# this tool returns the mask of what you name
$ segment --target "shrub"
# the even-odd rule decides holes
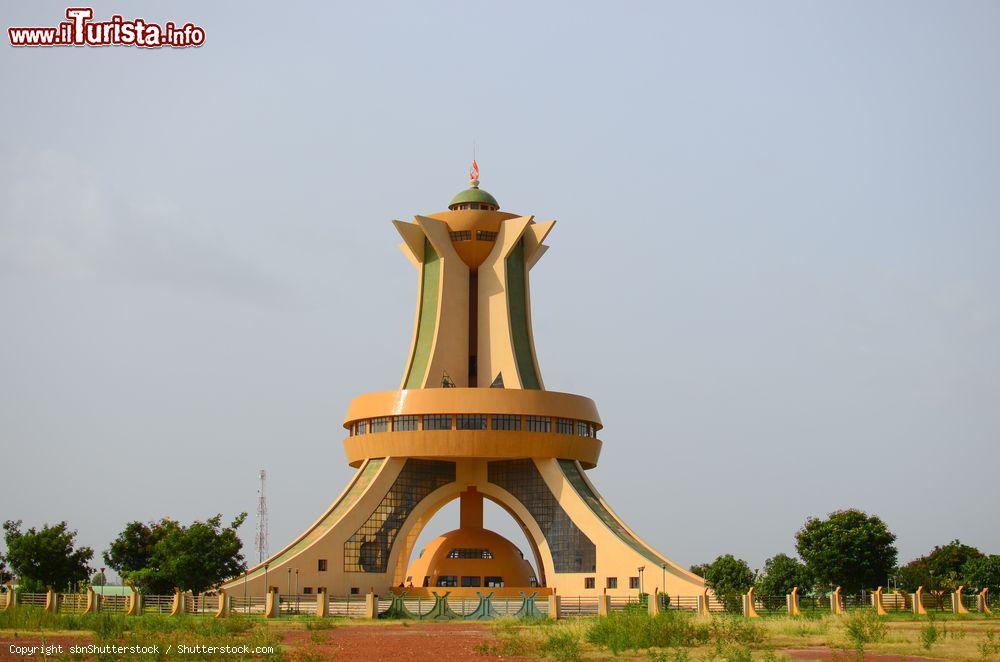
[[[652,618],[644,611],[613,611],[608,617],[598,619],[587,632],[587,639],[592,643],[606,647],[617,653],[626,650],[633,650],[654,647],[666,648],[699,645],[707,642],[709,638],[709,628],[697,622],[690,614],[674,611],[663,612]]]
[[[539,648],[540,652],[546,656],[557,660],[568,661],[575,661],[579,659],[581,651],[579,638],[575,633],[568,631],[561,631],[549,635],[541,644]]]
[[[874,610],[862,609],[850,613],[845,622],[845,633],[852,645],[857,655],[858,660],[864,660],[864,651],[867,644],[874,643],[884,640],[886,635],[886,625]]]
[[[939,637],[939,632],[933,622],[923,627],[920,632],[920,639],[923,646],[926,650],[930,650],[937,641]]]

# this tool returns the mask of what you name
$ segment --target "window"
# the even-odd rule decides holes
[[[388,417],[378,417],[371,419],[370,427],[370,432],[375,433],[384,432],[388,431]]]
[[[355,424],[355,435],[364,435],[367,430],[367,421],[360,421]]]
[[[458,581],[457,576],[449,576],[439,576],[436,585],[439,587],[458,587]]]
[[[494,559],[492,553],[489,549],[479,548],[452,548],[448,554],[448,558],[455,559]]]
[[[351,595],[358,595],[359,593],[359,588],[357,587],[351,587],[350,592]]]
[[[521,428],[521,417],[518,415],[502,415],[494,414],[492,417],[492,429],[497,430],[519,431]]]
[[[460,414],[456,416],[457,429],[462,430],[486,430],[486,416],[481,414]]]
[[[461,576],[461,587],[481,587],[481,577],[477,576]]]
[[[560,434],[573,434],[573,421],[569,419],[558,418],[556,422],[556,432]]]
[[[472,236],[471,231],[464,230],[462,231],[456,231],[450,232],[450,236],[452,241],[462,241],[471,240]]]
[[[418,417],[414,415],[409,415],[405,416],[393,416],[392,427],[393,431],[416,431],[418,428]]]
[[[452,429],[452,415],[423,415],[423,430],[448,430]]]
[[[304,587],[303,590],[303,594],[307,595],[312,594],[312,587]]]
[[[327,559],[318,559],[317,566],[318,571],[323,572],[327,571]]]
[[[479,203],[470,203],[470,208],[474,210],[480,209],[479,208]]]
[[[532,587],[538,587],[538,581],[536,577],[534,576],[530,576],[529,579],[529,586]]]
[[[577,435],[582,436],[590,436],[590,426],[588,422],[582,421],[577,421]]]
[[[585,582],[584,589],[595,589],[595,577],[586,577],[584,581]]]
[[[530,416],[526,416],[525,419],[526,430],[532,432],[550,432],[550,425],[551,421],[548,417]]]
[[[486,241],[495,241],[497,236],[497,232],[486,231],[482,230],[478,230],[476,236],[477,240]]]
[[[606,577],[606,588],[611,589],[617,589],[617,577]]]
[[[503,577],[499,576],[486,576],[484,579],[484,583],[486,587],[504,587],[504,582]]]
[[[629,589],[640,589],[640,582],[639,577],[629,577]]]

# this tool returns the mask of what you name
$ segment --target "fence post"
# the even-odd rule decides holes
[[[923,586],[921,585],[913,595],[913,604],[912,606],[913,614],[918,615],[926,615],[927,612],[922,600],[923,592]]]
[[[647,595],[647,605],[649,616],[655,616],[660,613],[659,602],[659,591],[656,587],[652,595]]]
[[[58,595],[53,591],[52,587],[48,587],[45,601],[44,610],[52,613],[56,613],[58,609]]]
[[[742,611],[744,616],[752,618],[758,618],[759,616],[754,606],[754,589],[752,586],[742,598]]]
[[[316,594],[316,608],[315,613],[317,618],[326,618],[329,614],[329,602],[326,587],[318,587]]]
[[[962,592],[965,586],[959,586],[953,595],[953,612],[959,614],[968,614],[969,610],[964,605],[962,601]]]
[[[17,606],[17,595],[12,581],[7,583],[7,596],[4,611],[11,610]]]
[[[378,596],[373,592],[369,592],[365,597],[365,609],[364,618],[374,620],[378,618]]]
[[[799,605],[799,590],[796,585],[786,597],[787,612],[789,616],[793,617],[797,616],[801,616],[801,611]]]
[[[170,614],[172,616],[178,616],[183,614],[185,609],[184,596],[178,587],[175,587],[175,591],[171,607]]]
[[[224,589],[220,588],[219,591],[219,603],[215,615],[216,618],[223,618],[229,616],[231,607],[231,598]]]
[[[264,614],[264,618],[274,618],[278,616],[278,594],[277,587],[271,586],[268,590],[265,601]]]
[[[977,597],[977,604],[979,612],[988,615],[992,613],[989,607],[988,602],[987,593],[988,595],[988,588],[983,588]]]
[[[549,610],[548,617],[555,620],[559,619],[559,613],[561,598],[558,594],[553,593],[549,595],[548,603],[549,601]]]
[[[877,615],[882,616],[887,615],[887,611],[884,606],[883,597],[883,587],[879,586],[872,594],[872,604],[876,611]]]
[[[841,587],[837,586],[830,596],[831,602],[831,612],[834,614],[842,614],[843,610],[841,602]]]
[[[133,616],[141,614],[142,609],[141,600],[141,595],[134,585],[128,584],[127,586],[131,593],[127,598],[126,615],[130,615]]]
[[[697,613],[701,616],[710,616],[708,589],[704,588],[701,595],[697,595]]]
[[[93,589],[92,587],[88,586],[86,594],[86,604],[82,613],[86,614],[91,613],[96,613],[99,608],[99,597]]]
[[[601,617],[601,616],[605,617],[609,615],[610,611],[610,598],[607,594],[607,589],[605,588],[600,596],[598,596],[598,616]]]

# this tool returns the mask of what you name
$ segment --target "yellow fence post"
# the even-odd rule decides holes
[[[278,614],[279,600],[277,587],[270,587],[266,596],[264,615],[265,618],[275,618]]]
[[[52,613],[56,613],[58,609],[58,594],[53,591],[52,587],[48,587],[45,601],[44,610]]]
[[[754,602],[754,589],[752,586],[742,598],[743,614],[744,616],[752,618],[757,618],[760,616],[755,609]]]
[[[988,602],[987,593],[988,595],[988,587],[982,589],[978,596],[977,602],[979,611],[984,614],[990,615],[992,612],[989,607]]]
[[[556,621],[559,617],[559,612],[561,599],[562,598],[555,593],[549,594],[549,610],[548,617]]]
[[[650,616],[656,616],[659,612],[659,591],[657,587],[652,595],[647,594],[647,608]]]
[[[801,612],[799,604],[799,590],[797,586],[792,589],[791,593],[786,596],[787,609],[788,615],[794,617],[801,616]]]
[[[883,597],[883,589],[880,585],[872,594],[872,604],[879,616],[887,615],[887,611],[884,606]]]
[[[141,595],[134,585],[130,584],[127,584],[128,589],[130,590],[130,594],[127,599],[126,615],[134,616],[141,614],[142,609],[141,602]]]
[[[99,596],[89,585],[86,592],[86,603],[83,612],[85,614],[98,612],[99,606]]]
[[[922,600],[923,592],[923,586],[921,585],[913,595],[913,613],[917,615],[926,615],[927,612]]]
[[[218,592],[219,594],[219,601],[217,609],[215,613],[215,618],[223,618],[229,616],[230,611],[231,599],[224,589],[220,588]]]
[[[171,608],[170,613],[171,616],[179,616],[183,614],[185,610],[184,596],[178,587],[175,587],[175,591]]]
[[[831,595],[831,610],[833,614],[842,614],[843,610],[841,602],[841,587],[838,585]]]
[[[372,620],[376,620],[378,617],[378,595],[373,592],[369,592],[365,597],[365,618]]]
[[[697,596],[698,600],[697,609],[699,615],[704,616],[710,616],[711,614],[709,606],[709,600],[708,589],[704,588],[701,595]]]
[[[17,606],[17,595],[12,581],[7,583],[6,601],[4,611],[11,610]]]
[[[969,610],[964,605],[962,599],[962,592],[965,586],[959,586],[957,590],[953,594],[953,612],[957,614],[968,614]]]
[[[323,618],[329,616],[329,601],[326,587],[318,587],[316,594],[316,617]]]
[[[610,598],[607,594],[607,589],[605,588],[600,596],[598,596],[598,617],[605,617],[609,615],[610,609]]]

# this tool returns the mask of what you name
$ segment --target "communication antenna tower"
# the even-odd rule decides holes
[[[268,548],[268,522],[266,498],[266,471],[262,468],[259,472],[259,483],[258,496],[257,527],[255,541],[259,557],[258,561],[262,562],[269,557]]]

